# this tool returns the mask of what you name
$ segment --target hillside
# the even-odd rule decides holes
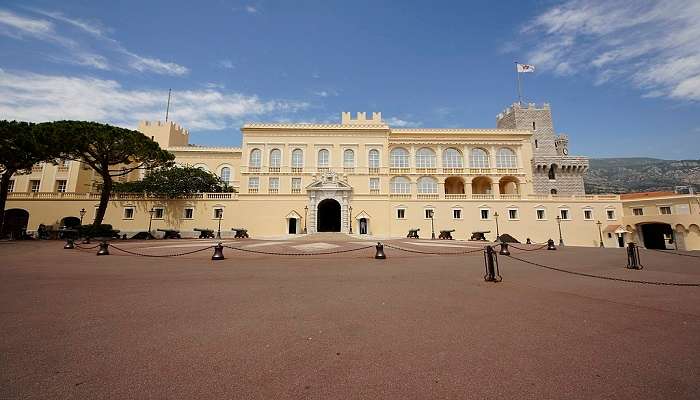
[[[600,159],[590,159],[590,168],[585,180],[586,193],[620,193],[646,191],[671,190],[677,185],[690,185],[700,190],[700,160],[665,160],[650,158],[604,158]]]

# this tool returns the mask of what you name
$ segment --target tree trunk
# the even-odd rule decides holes
[[[8,192],[10,179],[16,171],[14,170],[6,170],[2,175],[0,179],[0,236],[1,238],[4,227],[5,208]]]
[[[102,175],[103,182],[101,192],[99,205],[97,209],[96,214],[93,225],[96,229],[102,223],[105,215],[113,185],[112,177],[107,173]]]

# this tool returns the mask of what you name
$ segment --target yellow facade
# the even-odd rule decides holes
[[[176,200],[152,199],[130,194],[115,195],[110,202],[105,221],[128,235],[149,229],[169,228],[180,230],[183,236],[196,236],[193,228],[221,229],[224,236],[230,236],[230,228],[245,227],[254,237],[278,237],[329,230],[355,234],[368,238],[405,237],[409,229],[420,229],[421,237],[428,238],[442,230],[454,230],[453,237],[467,240],[475,231],[485,231],[489,240],[506,233],[521,241],[543,242],[550,238],[558,242],[560,233],[566,245],[598,246],[601,240],[606,247],[618,246],[620,235],[624,241],[641,239],[638,229],[652,215],[634,216],[624,199],[617,195],[599,195],[536,193],[533,183],[533,161],[538,150],[531,129],[456,129],[392,128],[383,121],[380,113],[351,115],[343,112],[340,124],[283,124],[249,123],[242,127],[242,146],[238,148],[191,146],[188,131],[172,123],[141,122],[139,130],[176,155],[176,163],[196,166],[214,172],[236,189],[237,193],[209,193]],[[81,209],[87,210],[85,221],[92,221],[99,196],[91,191],[96,177],[78,163],[71,162],[66,166],[43,165],[41,171],[15,177],[13,192],[9,195],[7,208],[20,208],[29,211],[28,229],[33,230],[41,223],[57,226],[66,216],[78,216]],[[662,220],[676,228],[682,240],[675,241],[684,249],[700,249],[700,234],[697,221],[700,210],[697,195],[685,195],[682,201],[673,196],[667,201],[691,203],[687,212]],[[57,193],[55,181],[60,177],[66,177],[65,193]],[[149,209],[163,208],[162,216],[151,220]],[[32,193],[30,180],[40,180],[39,188]],[[555,175],[547,185],[556,185]],[[216,210],[224,210],[220,221]],[[138,179],[137,174],[126,179]]]

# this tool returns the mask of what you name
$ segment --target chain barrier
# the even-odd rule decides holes
[[[695,258],[700,258],[700,255],[685,254],[672,251],[668,250],[653,249],[643,248],[645,250],[653,251],[665,254],[670,254],[680,256]]]
[[[357,251],[364,250],[375,247],[375,245],[371,245],[358,248],[350,249],[337,250],[325,252],[310,253],[310,252],[285,253],[279,252],[270,252],[259,250],[248,249],[240,247],[235,247],[227,245],[223,245],[223,247],[235,250],[252,253],[261,254],[271,255],[286,256],[309,256],[324,255],[345,253]]]
[[[96,245],[87,247],[79,245],[80,244],[76,244],[73,246],[77,249],[84,250],[92,250],[97,248],[101,245],[97,244]]]
[[[147,254],[132,251],[121,248],[114,245],[110,243],[109,247],[122,252],[133,255],[137,256],[148,257],[162,258],[167,257],[174,257],[187,255],[196,253],[210,249],[215,246],[209,246],[202,248],[190,251],[172,254],[161,255]]]
[[[511,248],[519,250],[528,252],[537,251],[547,248],[548,244],[544,244],[539,247],[532,249],[518,247],[512,244],[508,244]]]
[[[647,281],[635,280],[597,275],[567,270],[541,264],[535,262],[522,259],[511,255],[510,258],[520,261],[524,263],[543,268],[579,276],[622,282],[643,284],[663,286],[672,286],[695,287],[700,287],[700,283],[689,283],[669,282]]]
[[[460,255],[481,252],[485,249],[482,248],[459,252],[429,252],[410,249],[405,248],[396,246],[390,244],[384,243],[384,246],[390,248],[407,252],[420,254],[437,255]]]

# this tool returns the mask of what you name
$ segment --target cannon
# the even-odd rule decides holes
[[[453,240],[453,238],[451,234],[456,230],[452,229],[450,230],[441,230],[439,235],[439,239],[448,240]]]
[[[246,228],[232,228],[231,230],[235,232],[235,234],[234,238],[249,238],[249,236]]]
[[[214,231],[210,229],[202,228],[195,228],[194,231],[199,232],[200,232],[199,238],[201,239],[214,238]]]
[[[420,230],[419,228],[415,228],[415,229],[412,228],[411,230],[410,228],[407,237],[408,238],[414,238],[418,239],[419,237],[418,233]]]
[[[470,240],[479,241],[486,241],[485,234],[490,233],[490,231],[476,231],[472,232]]]
[[[179,230],[167,229],[157,229],[157,231],[164,232],[164,234],[163,239],[180,239],[181,237]]]

